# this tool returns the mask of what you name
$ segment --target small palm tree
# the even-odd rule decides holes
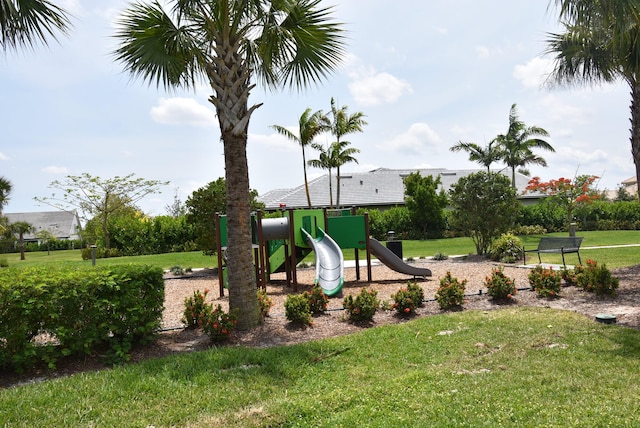
[[[479,163],[487,168],[487,172],[490,173],[490,168],[491,164],[502,159],[502,154],[499,148],[493,144],[498,142],[494,139],[484,148],[475,143],[460,141],[449,149],[454,152],[466,151],[469,155],[469,160]]]
[[[516,104],[513,104],[510,110],[509,119],[509,127],[507,133],[498,135],[495,139],[502,154],[501,159],[511,169],[512,175],[511,179],[512,187],[516,188],[515,179],[515,175],[516,167],[525,167],[529,164],[535,164],[543,166],[547,165],[546,161],[541,157],[534,154],[532,149],[541,149],[555,152],[555,149],[546,141],[538,137],[549,137],[549,133],[545,129],[535,126],[528,126],[518,118],[518,114]]]
[[[280,134],[297,143],[301,146],[302,150],[303,169],[304,177],[304,182],[308,208],[312,207],[309,189],[307,175],[307,163],[305,151],[305,147],[309,146],[313,141],[313,139],[325,130],[328,124],[328,120],[321,110],[312,113],[312,108],[307,108],[299,118],[298,135],[296,135],[283,126],[277,125],[271,127]]]
[[[24,241],[24,235],[34,230],[33,226],[29,222],[19,221],[9,225],[10,230],[17,236],[20,250],[20,260],[25,260]]]
[[[332,120],[328,129],[335,138],[335,142],[331,146],[331,156],[334,160],[333,162],[336,169],[337,188],[336,201],[336,205],[340,207],[340,166],[349,162],[358,162],[352,155],[359,152],[359,150],[347,148],[350,142],[341,140],[346,135],[357,132],[363,132],[363,126],[368,123],[364,120],[365,115],[361,112],[357,112],[350,115],[348,112],[348,106],[338,107],[333,97],[331,100],[331,110]]]
[[[114,55],[133,76],[169,89],[178,88],[194,89],[200,81],[209,82],[212,92],[209,101],[215,106],[224,149],[226,179],[229,301],[231,310],[238,310],[238,329],[245,330],[253,327],[262,321],[255,286],[250,216],[251,200],[247,154],[248,129],[251,116],[261,104],[249,105],[249,95],[258,82],[272,89],[288,86],[301,89],[319,81],[336,68],[344,52],[343,25],[332,21],[332,9],[320,6],[321,0],[253,1],[221,0],[170,0],[165,2],[152,1],[131,3],[119,23],[116,38],[120,41]],[[168,11],[163,4],[173,5]]]
[[[3,177],[0,177],[0,216],[2,215],[3,209],[9,202],[9,195],[12,190],[12,183],[7,179]]]
[[[47,44],[47,38],[51,37],[56,40],[56,30],[64,34],[70,30],[70,21],[66,11],[46,0],[0,0],[0,47],[3,51],[14,50],[33,46],[39,42]]]

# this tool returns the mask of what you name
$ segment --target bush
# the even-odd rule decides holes
[[[561,272],[561,276],[567,286],[577,286],[577,279],[578,275],[582,273],[584,269],[579,265],[573,269],[569,269],[563,268]]]
[[[263,320],[268,316],[271,308],[274,304],[272,300],[264,289],[259,289],[257,292],[257,296],[259,304],[261,315]]]
[[[517,291],[514,280],[505,275],[502,268],[495,268],[490,277],[486,277],[484,284],[488,290],[488,295],[494,299],[511,299]]]
[[[343,299],[343,307],[347,312],[351,321],[371,321],[377,310],[380,305],[380,303],[377,297],[377,291],[373,290],[367,290],[366,288],[362,288],[360,293],[354,298],[351,294]]]
[[[411,315],[415,313],[415,309],[423,304],[424,296],[424,290],[414,282],[413,283],[409,282],[407,287],[400,289],[390,297],[395,301],[391,306],[391,308],[396,310],[399,314],[406,315]]]
[[[593,292],[598,295],[615,295],[619,282],[618,278],[612,276],[611,273],[605,264],[599,266],[596,261],[589,259],[586,267],[584,267],[581,273],[577,275],[576,281],[578,286],[586,291]]]
[[[510,231],[511,234],[519,236],[532,235],[543,235],[547,233],[547,230],[543,226],[537,225],[518,225]]]
[[[505,263],[514,263],[523,258],[524,251],[522,241],[517,237],[509,233],[501,235],[495,242],[490,253],[491,259]]]
[[[237,317],[235,313],[228,313],[223,310],[219,303],[216,308],[208,311],[209,312],[202,327],[204,332],[209,336],[212,341],[216,342],[220,342],[228,339],[234,330],[237,324]]]
[[[444,277],[440,281],[440,285],[435,296],[440,308],[444,309],[461,306],[463,304],[465,288],[467,281],[466,279],[461,282],[455,277],[452,277],[451,273],[448,271]]]
[[[320,314],[324,313],[327,309],[328,304],[329,300],[327,296],[323,291],[321,287],[315,284],[310,293],[306,291],[303,294],[308,300],[310,311],[311,309],[312,314]]]
[[[207,318],[211,312],[212,306],[209,304],[205,303],[206,297],[210,290],[205,289],[203,293],[198,290],[194,291],[192,296],[184,299],[185,308],[183,313],[183,317],[181,321],[185,324],[187,329],[202,328]]]
[[[440,252],[438,252],[431,258],[436,261],[441,261],[446,260],[448,259],[448,255],[444,253]]]
[[[312,314],[308,298],[302,294],[294,294],[292,295],[288,295],[284,305],[285,307],[285,317],[291,322],[310,326],[312,323]]]
[[[531,288],[536,292],[539,297],[556,297],[560,294],[562,277],[562,272],[555,271],[551,268],[546,269],[539,265],[530,271],[528,277]]]

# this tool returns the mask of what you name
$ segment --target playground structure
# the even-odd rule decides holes
[[[316,273],[314,282],[321,287],[325,294],[332,296],[339,294],[344,284],[344,262],[342,249],[354,249],[356,279],[360,281],[360,265],[359,252],[364,250],[366,254],[367,282],[372,282],[371,261],[372,254],[388,267],[398,272],[417,277],[431,276],[431,270],[409,265],[378,241],[369,237],[369,225],[368,214],[355,215],[355,209],[345,210],[305,209],[288,209],[280,212],[281,216],[273,218],[263,218],[260,211],[252,214],[251,218],[255,273],[257,286],[265,288],[271,274],[278,272],[286,272],[287,285],[297,291],[297,278],[296,267],[299,260],[303,260],[310,252],[314,251]],[[227,282],[226,269],[223,262],[227,243],[226,216],[216,215],[217,252],[218,256],[218,272],[222,272],[220,284],[220,296],[224,296],[224,289]]]

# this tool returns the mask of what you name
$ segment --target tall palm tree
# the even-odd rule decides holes
[[[491,173],[490,168],[491,164],[502,159],[502,153],[498,147],[493,144],[497,142],[495,138],[484,148],[475,143],[460,141],[449,149],[454,152],[466,151],[469,155],[469,160],[475,162],[479,163],[487,168],[487,173]]]
[[[331,172],[335,165],[334,159],[332,157],[332,151],[330,146],[325,148],[325,146],[321,144],[317,143],[312,143],[312,147],[319,152],[318,158],[309,160],[308,163],[309,166],[328,170],[329,188],[329,192],[330,208],[333,208],[332,176]]]
[[[47,37],[55,39],[57,30],[65,35],[70,29],[70,20],[66,11],[46,0],[0,0],[0,46],[3,51],[16,50],[27,47],[32,48],[38,42],[47,45]]]
[[[592,85],[604,82],[625,81],[630,87],[631,99],[630,110],[631,120],[630,138],[632,155],[636,171],[636,179],[640,184],[640,2],[636,0],[619,1],[555,0],[556,5],[560,8],[559,18],[564,26],[564,33],[552,33],[548,34],[546,54],[554,55],[554,69],[547,82],[564,86],[581,84]],[[640,197],[640,192],[635,196]]]
[[[257,81],[272,89],[285,86],[301,89],[319,81],[335,69],[343,54],[345,40],[341,24],[332,21],[332,8],[320,7],[320,0],[269,1],[265,0],[170,0],[171,7],[168,11],[157,1],[132,3],[125,11],[119,22],[116,37],[120,41],[114,55],[133,76],[169,89],[178,88],[194,89],[201,78],[210,84],[213,94],[208,98],[216,109],[224,150],[227,206],[228,272],[230,309],[238,311],[238,329],[248,329],[258,324],[261,319],[255,284],[251,243],[250,206],[251,200],[246,149],[249,123],[252,114],[261,104],[249,105],[249,96]]]
[[[12,190],[12,184],[9,180],[4,177],[0,177],[0,217],[2,214],[4,206],[6,206],[9,201],[9,195]]]
[[[306,159],[305,148],[312,143],[314,138],[325,130],[328,124],[328,120],[321,110],[312,113],[312,108],[307,108],[299,118],[298,135],[296,135],[283,126],[273,124],[272,128],[282,135],[293,141],[298,143],[302,149],[302,153],[304,180],[308,208],[312,207],[309,189],[307,175],[307,163]]]
[[[332,144],[332,149],[335,166],[337,170],[336,173],[337,189],[336,198],[336,205],[340,207],[340,166],[345,163],[354,161],[358,162],[351,155],[359,152],[359,150],[346,148],[351,142],[341,140],[345,135],[357,132],[363,132],[363,126],[368,123],[364,120],[365,115],[361,112],[357,112],[352,114],[348,114],[348,106],[338,107],[333,97],[331,100],[331,110],[332,120],[328,129],[335,138],[334,144]]]
[[[547,165],[546,160],[533,152],[533,149],[540,149],[555,152],[555,149],[546,141],[538,137],[549,137],[549,133],[543,128],[536,126],[528,126],[518,118],[518,114],[516,104],[513,104],[510,110],[509,119],[509,125],[507,133],[498,135],[495,140],[502,154],[501,158],[507,166],[511,168],[512,175],[511,180],[513,189],[516,187],[515,178],[516,167],[524,167],[529,164],[535,164],[543,166]]]

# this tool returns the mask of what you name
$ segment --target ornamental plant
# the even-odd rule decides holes
[[[576,281],[578,286],[586,291],[593,292],[598,295],[615,295],[617,289],[619,285],[619,279],[613,276],[605,264],[598,265],[596,261],[589,259],[582,271],[577,277]]]
[[[516,292],[515,281],[504,274],[502,267],[494,269],[491,275],[486,277],[484,284],[488,291],[489,296],[495,299],[511,299]]]
[[[214,342],[221,342],[227,340],[235,329],[237,322],[237,316],[235,311],[230,313],[225,312],[219,303],[216,308],[211,310],[202,326],[203,330],[210,338]]]
[[[560,294],[562,277],[561,272],[552,270],[554,268],[543,268],[542,266],[538,265],[530,271],[528,277],[531,288],[536,292],[539,297],[556,297]]]
[[[312,317],[312,312],[307,297],[302,294],[291,294],[293,295],[288,295],[284,305],[285,309],[285,316],[290,322],[309,326],[313,324]]]
[[[322,314],[327,310],[329,299],[320,286],[316,284],[310,292],[306,291],[302,294],[307,298],[309,305],[312,314]]]
[[[415,309],[423,304],[424,294],[423,289],[414,282],[408,282],[407,287],[402,288],[394,294],[390,295],[394,302],[390,306],[391,309],[395,309],[399,314],[406,315],[411,315],[415,313]]]
[[[577,278],[585,269],[580,265],[576,265],[573,269],[569,269],[563,268],[561,272],[561,276],[564,281],[566,286],[577,286]]]
[[[257,296],[259,304],[261,315],[263,320],[268,316],[271,308],[274,304],[271,298],[270,298],[265,290],[261,288],[257,292]]]
[[[536,192],[548,195],[549,200],[566,209],[567,213],[567,227],[573,220],[573,214],[576,209],[582,206],[590,204],[601,196],[593,187],[593,183],[599,178],[598,176],[580,175],[573,180],[566,178],[553,179],[547,182],[542,182],[539,177],[535,177],[530,180],[525,190],[525,193]]]
[[[377,291],[373,290],[367,290],[366,288],[362,288],[359,294],[354,298],[351,294],[343,299],[343,307],[347,312],[351,321],[371,321],[377,310],[380,305],[380,303],[377,297]]]
[[[452,277],[451,272],[447,271],[446,275],[440,280],[440,285],[435,296],[438,303],[441,309],[445,309],[462,306],[464,299],[465,286],[467,282],[466,278],[460,282],[456,277]]]
[[[205,303],[206,297],[210,290],[206,289],[202,292],[199,290],[194,291],[192,296],[184,299],[185,308],[183,313],[183,317],[181,321],[185,324],[187,329],[202,328],[212,309],[212,305]]]
[[[522,241],[516,236],[510,233],[504,233],[493,244],[490,254],[491,259],[505,263],[514,263],[523,258],[524,250]]]

